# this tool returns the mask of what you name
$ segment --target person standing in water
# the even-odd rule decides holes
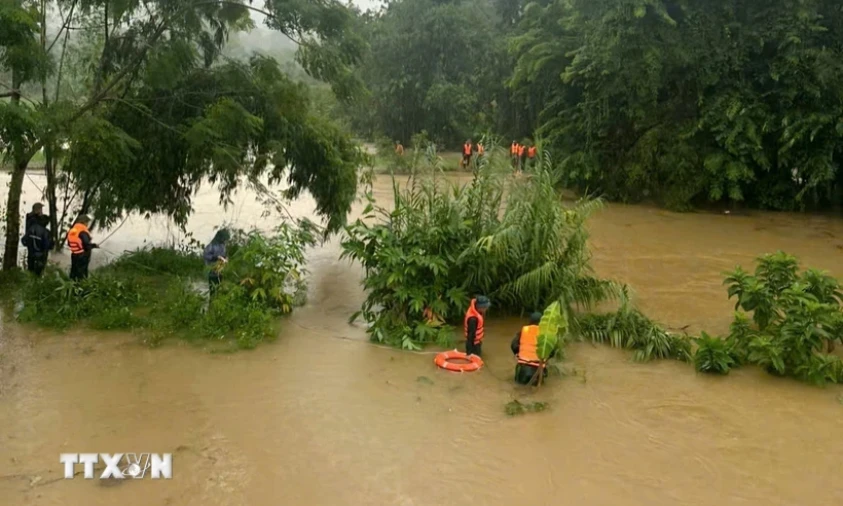
[[[523,327],[515,336],[511,344],[512,353],[517,357],[517,364],[515,370],[515,382],[522,385],[526,385],[535,384],[538,380],[540,368],[542,376],[546,373],[537,352],[539,331],[539,325],[543,313],[535,312],[530,315],[530,321],[529,325]]]
[[[80,215],[76,220],[73,226],[68,233],[67,238],[67,244],[71,252],[71,260],[70,279],[75,281],[84,279],[88,277],[88,272],[92,250],[100,247],[92,241],[92,237],[88,228],[90,221],[90,217],[86,215]]]
[[[466,355],[472,355],[481,356],[482,352],[482,343],[484,335],[484,319],[487,311],[491,304],[488,298],[484,296],[479,296],[472,300],[465,316],[464,323],[464,329],[466,340]]]
[[[221,277],[220,270],[223,264],[227,263],[226,246],[227,241],[231,238],[227,229],[220,229],[215,235],[211,242],[204,248],[203,257],[206,267],[210,267],[208,276],[209,284],[209,291],[212,296],[221,282]]]

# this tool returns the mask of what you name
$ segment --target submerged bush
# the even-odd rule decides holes
[[[493,298],[495,312],[519,313],[545,307],[558,300],[569,315],[577,315],[574,309],[590,310],[596,303],[613,298],[623,298],[622,286],[595,277],[590,266],[585,220],[601,203],[585,200],[566,207],[555,189],[558,178],[548,156],[525,177],[513,177],[509,158],[491,147],[480,164],[472,182],[464,186],[452,184],[439,175],[435,165],[428,175],[414,174],[404,189],[393,178],[393,205],[391,209],[377,205],[370,192],[364,216],[348,227],[343,242],[343,256],[359,261],[365,267],[367,298],[360,311],[351,318],[363,317],[373,339],[407,348],[414,348],[439,340],[443,333],[451,333],[446,324],[460,322],[472,295],[483,293]]]
[[[690,359],[691,344],[685,335],[671,334],[637,310],[629,306],[628,301],[625,297],[620,309],[613,313],[580,315],[576,320],[576,332],[579,336],[592,342],[606,344],[618,348],[634,350],[634,358],[639,361],[669,358],[685,361]]]
[[[278,316],[288,313],[304,301],[304,248],[314,243],[313,225],[308,222],[297,225],[282,224],[275,234],[267,236],[256,232],[238,232],[231,246],[230,260],[223,274],[223,282],[210,302],[205,294],[204,267],[200,256],[196,253],[155,248],[131,252],[104,268],[92,272],[89,278],[76,282],[69,280],[66,274],[50,267],[43,277],[31,281],[21,292],[23,306],[18,315],[19,320],[63,329],[81,322],[99,330],[134,329],[144,335],[147,343],[157,345],[167,338],[177,336],[192,339],[227,340],[241,348],[253,348],[260,342],[273,337]],[[197,287],[198,277],[204,278]]]
[[[736,363],[731,353],[730,347],[730,343],[717,337],[712,337],[702,331],[700,338],[695,339],[697,348],[694,354],[694,364],[697,371],[710,373],[727,374]]]
[[[754,274],[750,274],[738,267],[728,275],[724,282],[728,287],[729,298],[737,298],[735,309],[739,310],[732,325],[729,339],[734,360],[760,366],[773,374],[792,377],[815,384],[836,383],[843,382],[843,363],[840,358],[829,353],[837,340],[843,339],[843,310],[840,305],[843,298],[838,281],[826,273],[811,269],[800,274],[797,258],[781,252],[760,257]]]

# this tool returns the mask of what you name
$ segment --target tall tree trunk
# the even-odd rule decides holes
[[[20,233],[20,205],[23,181],[28,163],[27,160],[16,160],[13,170],[10,184],[6,210],[6,237],[3,261],[3,271],[9,271],[17,267],[18,252],[18,248]]]
[[[24,146],[22,137],[12,140],[12,149],[14,164],[7,201],[6,212],[6,234],[3,261],[3,271],[13,270],[17,266],[18,248],[20,233],[20,205],[23,181],[29,159],[24,152]],[[22,84],[22,80],[18,72],[12,71],[12,85],[13,93],[10,100],[13,105],[20,105],[20,88]]]

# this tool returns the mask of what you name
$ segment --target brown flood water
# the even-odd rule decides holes
[[[153,351],[140,346],[136,337],[75,331],[59,336],[3,322],[0,336],[0,505],[387,505],[391,506],[500,505],[605,505],[609,506],[740,505],[827,506],[843,504],[841,421],[843,388],[816,389],[744,368],[723,379],[697,375],[690,366],[673,362],[635,364],[628,353],[584,344],[571,346],[569,364],[579,372],[534,394],[509,384],[514,362],[507,347],[519,321],[491,321],[484,350],[488,367],[476,374],[456,375],[436,370],[431,355],[406,353],[367,345],[364,330],[345,322],[362,300],[359,267],[337,260],[338,243],[334,240],[310,253],[310,300],[288,320],[277,343],[234,355],[216,355],[175,343]],[[642,310],[671,327],[722,332],[728,327],[731,308],[721,284],[721,272],[765,252],[784,249],[810,264],[843,277],[843,220],[780,214],[744,216],[677,214],[646,207],[611,205],[591,219],[593,258],[599,274],[631,283]],[[173,480],[127,480],[111,487],[97,480],[63,480],[59,452],[174,452]],[[212,192],[201,192],[190,228],[200,240],[208,240],[215,225],[224,220],[245,227],[268,223],[251,197],[237,197],[231,210],[221,211]],[[103,245],[103,256],[170,237],[165,221],[136,220],[130,220]],[[513,418],[505,416],[503,404],[515,399],[549,401],[547,412]],[[309,214],[313,203],[306,198],[292,206],[296,214]],[[379,194],[388,199],[390,184],[381,178],[376,185]]]

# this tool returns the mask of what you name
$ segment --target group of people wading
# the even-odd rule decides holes
[[[517,360],[515,372],[515,382],[524,385],[533,384],[546,374],[545,365],[538,355],[539,324],[543,314],[536,312],[530,315],[530,322],[517,333],[511,343],[510,347]],[[482,356],[482,344],[484,337],[484,322],[486,313],[491,304],[488,298],[484,296],[479,296],[471,300],[464,319],[464,333],[466,340],[466,355]]]
[[[537,147],[534,145],[527,146],[516,141],[513,141],[510,147],[510,155],[512,166],[515,171],[519,172],[534,164],[538,153]]]
[[[476,163],[480,161],[485,155],[485,147],[482,141],[475,143],[470,139],[467,139],[464,143],[461,149],[460,169],[464,170],[471,167],[472,161]],[[406,150],[400,141],[395,141],[395,145],[394,150],[396,155],[403,156]],[[533,156],[535,156],[535,147],[532,148]]]

